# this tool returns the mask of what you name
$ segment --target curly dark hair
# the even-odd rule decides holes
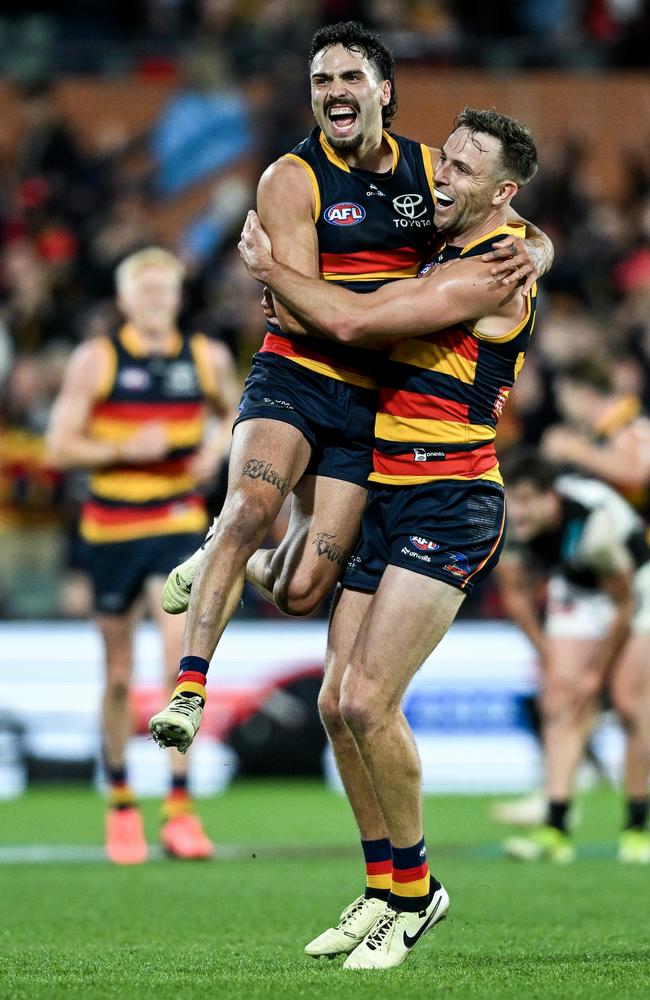
[[[383,126],[388,127],[394,118],[397,110],[397,94],[394,76],[395,66],[393,55],[379,35],[365,28],[361,23],[354,21],[346,21],[323,27],[317,30],[313,37],[308,59],[309,70],[317,53],[332,46],[340,45],[349,50],[358,50],[374,67],[381,81],[388,80],[391,86],[391,97],[389,102],[382,110]]]
[[[538,162],[537,151],[532,133],[528,127],[510,116],[498,112],[493,108],[482,110],[466,107],[456,119],[454,123],[454,128],[466,127],[471,135],[483,133],[491,135],[500,141],[502,150],[502,165],[506,176],[511,178],[521,186],[527,183],[537,172]]]

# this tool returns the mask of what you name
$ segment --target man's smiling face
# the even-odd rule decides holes
[[[445,233],[447,238],[470,230],[488,215],[494,204],[493,200],[503,181],[502,153],[500,139],[485,133],[473,133],[463,126],[453,132],[444,144],[434,178],[437,202],[434,219],[438,230]]]

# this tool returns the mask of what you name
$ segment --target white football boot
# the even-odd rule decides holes
[[[449,895],[442,886],[433,893],[431,900],[425,909],[415,912],[397,911],[387,906],[363,941],[348,957],[343,965],[344,969],[385,969],[397,966],[404,962],[413,948],[424,934],[445,918],[449,907]]]
[[[305,953],[313,957],[327,956],[332,958],[339,954],[347,954],[352,951],[362,942],[386,907],[386,903],[383,899],[373,898],[366,899],[363,895],[353,901],[341,914],[339,922],[335,927],[330,927],[304,947]]]
[[[175,615],[185,612],[188,607],[193,580],[207,545],[215,533],[218,518],[214,518],[202,545],[186,560],[174,568],[168,575],[162,594],[162,607],[165,612]]]

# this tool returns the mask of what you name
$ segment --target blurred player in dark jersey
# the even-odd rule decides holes
[[[183,274],[182,264],[168,252],[154,246],[128,257],[117,270],[118,301],[126,321],[112,338],[99,337],[85,342],[71,357],[51,421],[48,441],[53,462],[63,468],[81,467],[90,470],[90,493],[83,507],[80,530],[87,549],[87,561],[94,588],[96,619],[103,641],[106,675],[103,705],[105,765],[110,786],[110,807],[107,819],[107,853],[116,863],[135,863],[146,859],[146,844],[141,819],[128,778],[124,753],[131,730],[129,699],[135,626],[147,605],[162,634],[167,684],[174,685],[184,623],[161,612],[160,599],[165,577],[181,555],[192,551],[206,528],[206,511],[200,485],[211,480],[227,448],[240,389],[228,350],[199,334],[184,337],[176,328]],[[162,843],[169,852],[179,857],[207,857],[213,849],[192,809],[187,787],[187,760],[177,753],[171,760],[172,788],[163,808]],[[206,422],[211,413],[218,419],[211,430]]]

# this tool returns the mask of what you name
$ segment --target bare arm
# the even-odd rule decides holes
[[[624,428],[606,444],[598,445],[578,431],[562,425],[549,428],[542,440],[542,451],[554,461],[568,462],[596,475],[618,487],[633,489],[645,487],[650,483],[650,426],[645,427],[645,422],[637,427]]]
[[[161,458],[168,450],[164,429],[160,423],[149,423],[123,442],[109,442],[93,437],[89,430],[90,415],[106,372],[107,356],[103,341],[93,340],[82,345],[74,351],[67,365],[62,388],[53,406],[47,436],[48,457],[52,464],[62,469],[78,467],[91,469],[109,466],[117,463],[146,461]]]
[[[378,347],[403,338],[421,336],[457,323],[495,316],[504,320],[501,329],[493,335],[502,336],[523,317],[525,305],[512,288],[508,292],[492,279],[487,268],[476,258],[454,261],[437,267],[423,280],[406,279],[392,282],[369,294],[360,295],[318,279],[306,277],[280,263],[271,255],[270,242],[254,213],[249,213],[239,248],[251,273],[271,288],[275,296],[305,324],[324,336],[344,343]]]
[[[521,629],[538,652],[543,667],[546,654],[546,647],[542,621],[535,597],[533,582],[522,561],[517,555],[505,553],[497,567],[496,575],[500,593],[507,614]]]
[[[273,243],[274,253],[277,260],[304,275],[318,277],[319,269],[318,242],[314,219],[316,207],[315,196],[306,170],[296,161],[282,158],[271,165],[263,174],[258,185],[257,200],[259,216]],[[283,303],[275,299],[276,317],[285,333],[303,333],[305,329],[296,316],[289,312]]]
[[[236,371],[231,353],[225,345],[215,341],[207,341],[207,348],[211,375],[214,385],[214,391],[208,398],[209,405],[215,417],[206,437],[191,463],[190,470],[201,482],[209,481],[214,475],[222,458],[226,455],[230,446],[233,423],[237,415],[238,404],[241,396],[241,383]]]

